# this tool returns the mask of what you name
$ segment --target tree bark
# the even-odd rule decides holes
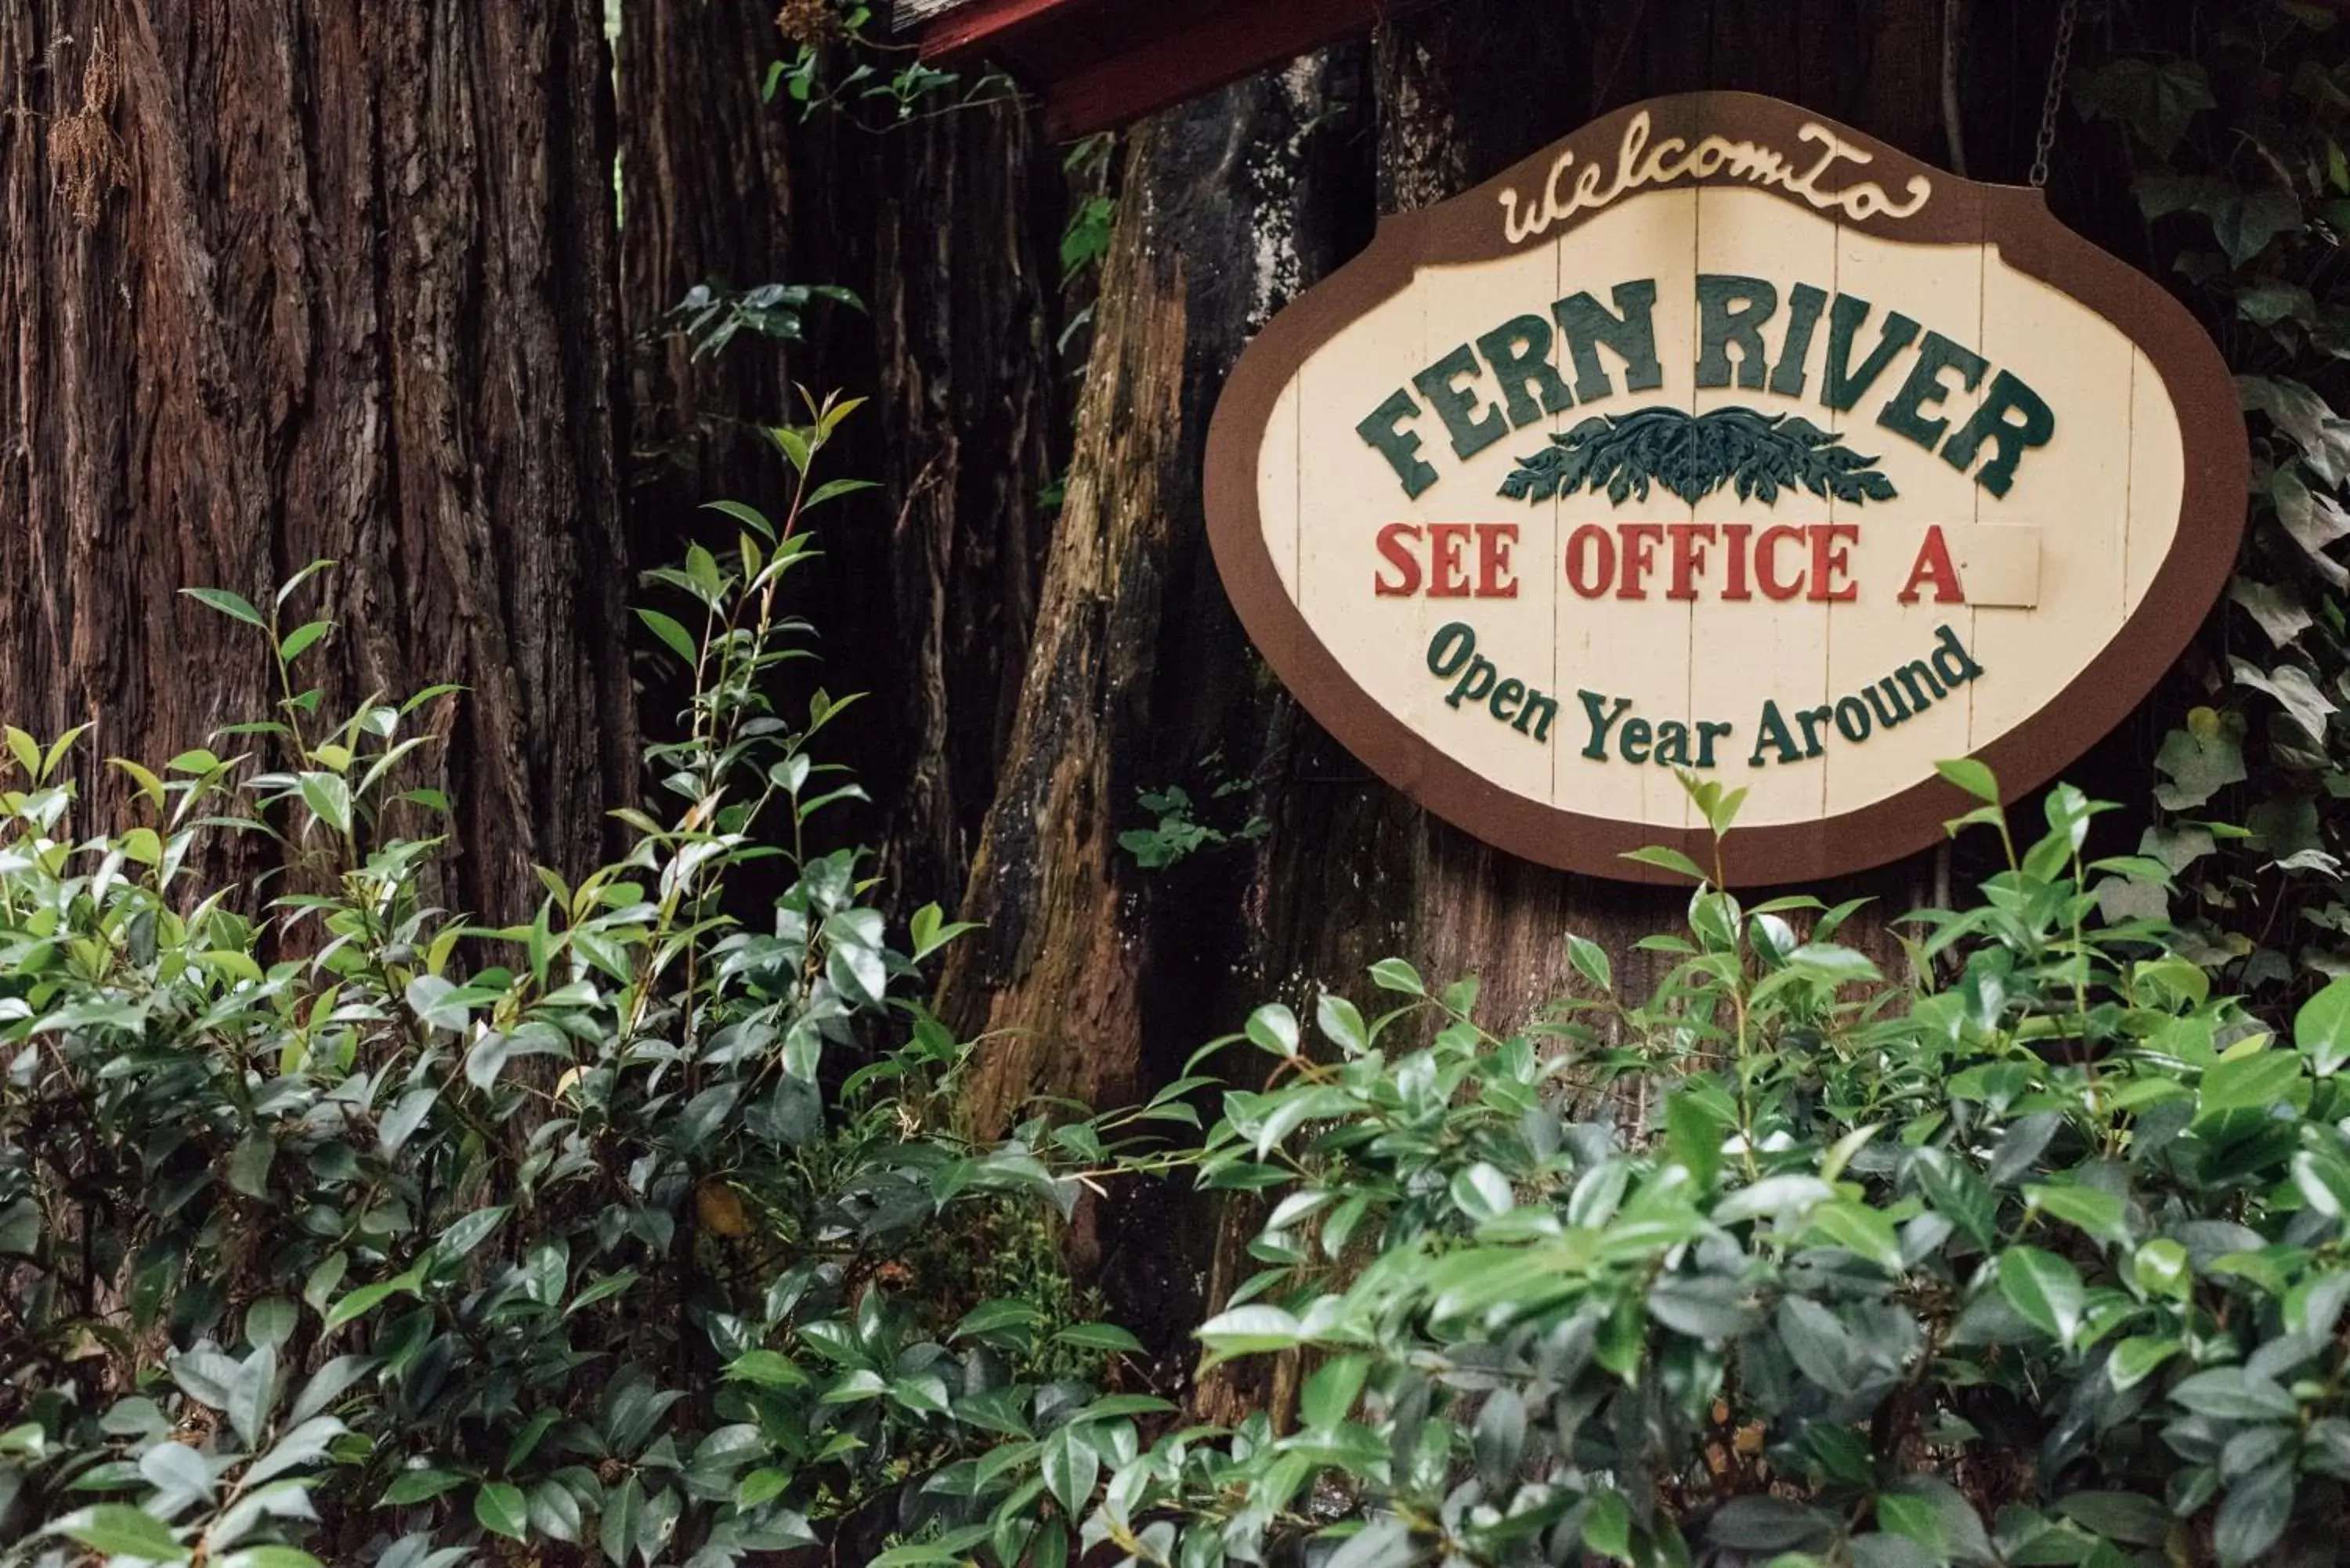
[[[1303,282],[1326,271],[1336,257],[1348,181],[1362,174],[1350,130],[1362,89],[1360,51],[1343,51],[1239,85],[1150,121],[1133,133],[1115,243],[1106,263],[1065,508],[1055,531],[1011,751],[988,815],[963,911],[986,928],[955,950],[941,990],[949,1021],[989,1039],[966,1104],[974,1126],[998,1129],[1037,1093],[1113,1103],[1167,1075],[1204,1033],[1234,966],[1249,963],[1247,844],[1240,839],[1165,873],[1145,871],[1118,836],[1150,820],[1137,796],[1177,784],[1213,813],[1219,788],[1249,786],[1239,815],[1263,793],[1255,784],[1268,718],[1284,705],[1246,645],[1214,575],[1199,523],[1200,455],[1217,387],[1242,342]],[[1310,886],[1328,888],[1331,868],[1319,867]]]
[[[157,762],[270,709],[269,661],[255,638],[179,594],[187,584],[225,587],[265,605],[275,586],[314,558],[339,563],[296,607],[338,624],[302,668],[326,687],[326,711],[451,680],[465,689],[431,712],[445,742],[416,754],[414,779],[448,795],[460,853],[451,903],[496,919],[515,917],[538,898],[533,862],[577,867],[603,848],[606,809],[630,795],[636,766],[618,498],[613,127],[599,0],[348,0],[323,7],[283,0],[19,0],[0,19],[0,574],[16,587],[0,605],[0,714],[39,734],[95,722],[80,777],[86,794],[120,796],[95,758],[117,752]],[[117,70],[89,71],[101,47]]]

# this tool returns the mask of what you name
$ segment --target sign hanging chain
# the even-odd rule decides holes
[[[2031,188],[2043,190],[2047,182],[2072,44],[2078,11],[2078,0],[2064,0],[2058,21],[2041,119],[2029,178]]]

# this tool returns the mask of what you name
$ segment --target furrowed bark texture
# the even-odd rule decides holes
[[[1262,722],[1274,697],[1221,594],[1199,522],[1199,456],[1216,389],[1240,345],[1304,277],[1329,265],[1349,103],[1359,91],[1358,57],[1306,61],[1155,119],[1133,133],[1118,228],[1104,270],[1066,504],[1054,532],[1017,722],[965,899],[965,917],[987,923],[951,957],[941,992],[952,1023],[989,1035],[968,1105],[976,1127],[1002,1127],[1034,1094],[1068,1094],[1115,1104],[1180,1060],[1176,1040],[1210,1022],[1217,979],[1245,961],[1245,848],[1214,853],[1168,873],[1144,871],[1117,836],[1150,820],[1137,795],[1180,783],[1211,813],[1246,817]],[[1172,1025],[1158,1057],[1144,1047],[1155,1021]],[[1243,797],[1211,798],[1236,782]]]
[[[182,585],[218,585],[265,604],[275,585],[314,558],[340,564],[293,604],[338,626],[300,668],[326,686],[325,711],[447,680],[466,689],[430,712],[445,742],[416,753],[410,780],[448,794],[463,854],[449,901],[493,918],[513,918],[538,898],[532,862],[579,867],[602,850],[606,811],[632,788],[635,732],[621,616],[611,112],[598,0],[345,0],[325,6],[278,0],[20,0],[0,11],[0,716],[39,734],[95,720],[85,759],[121,753],[158,763],[226,723],[265,716],[274,693],[259,638],[179,595]],[[52,176],[52,150],[92,135],[93,119],[120,143],[120,163],[76,193]],[[85,71],[101,43],[119,65],[113,89],[86,96]],[[120,790],[87,761],[85,790]]]
[[[624,136],[624,305],[632,330],[638,431],[629,531],[646,563],[671,558],[696,531],[695,508],[715,497],[741,498],[775,514],[788,501],[785,467],[755,426],[806,418],[792,383],[871,398],[825,459],[824,477],[874,478],[882,488],[814,514],[825,556],[801,581],[818,624],[827,689],[870,693],[860,713],[829,732],[876,804],[848,828],[882,847],[879,868],[898,903],[949,899],[962,884],[1010,734],[1042,566],[1053,434],[1066,412],[1055,389],[1053,260],[1062,191],[1055,151],[1038,142],[1032,115],[1010,104],[956,111],[876,130],[759,94],[766,63],[792,48],[775,36],[773,5],[752,0],[634,0],[623,9],[619,75]],[[779,346],[743,335],[720,355],[694,364],[682,339],[654,335],[651,319],[700,283],[744,287],[774,281],[850,287],[868,309],[817,305],[804,344]]]

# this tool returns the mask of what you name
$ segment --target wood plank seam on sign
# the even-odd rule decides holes
[[[1968,722],[1966,734],[1970,757],[1981,749],[1981,740],[1978,727],[1981,698],[1981,682],[1969,685],[1967,705]],[[1987,327],[1990,251],[1977,253],[1985,259],[1979,277],[1976,342],[1983,343]],[[1967,619],[1970,649],[1981,652],[1981,609],[1970,595],[1967,603]],[[1979,526],[1981,522],[1981,493],[1979,485],[1972,488],[1970,521]]]
[[[1795,828],[1816,820],[1822,802],[1822,766],[1811,761],[1770,759],[1758,764],[1765,715],[1814,706],[1826,680],[1826,607],[1804,597],[1783,602],[1758,590],[1753,576],[1758,539],[1778,527],[1835,522],[1839,502],[1796,483],[1770,497],[1739,495],[1732,482],[1708,494],[1693,520],[1717,525],[1699,598],[1690,604],[1693,628],[1688,719],[1731,724],[1711,779],[1727,789],[1748,789],[1739,823]],[[1722,347],[1729,383],[1716,389],[1696,387],[1696,364],[1705,351],[1702,315],[1692,317],[1691,408],[1701,416],[1741,408],[1774,421],[1800,416],[1834,431],[1834,415],[1814,402],[1816,377],[1797,395],[1772,386],[1783,361],[1808,366],[1814,349],[1790,358],[1789,327],[1797,285],[1835,288],[1838,231],[1827,223],[1791,231],[1778,199],[1746,190],[1706,188],[1700,193],[1700,235],[1696,275],[1754,277],[1775,296],[1757,328],[1753,375],[1762,385],[1747,387],[1744,345]],[[1742,600],[1727,598],[1733,556],[1747,577]],[[1692,802],[1688,825],[1701,838],[1707,826]],[[1742,543],[1735,542],[1723,524],[1743,529]],[[1728,857],[1739,855],[1734,837]]]
[[[1678,776],[1660,766],[1643,768],[1644,802],[1648,822],[1687,829],[1692,826],[1692,802]],[[1695,717],[1697,632],[1693,604],[1684,604],[1678,616],[1681,652],[1680,713],[1658,715],[1689,721]],[[1679,382],[1684,389],[1680,411],[1693,419],[1699,411],[1694,370],[1700,344],[1700,320],[1692,308],[1679,365],[1667,367],[1668,387]],[[1690,290],[1693,297],[1696,275],[1703,269],[1704,241],[1709,202],[1715,194],[1700,188],[1691,205],[1688,251]],[[1698,521],[1696,503],[1689,503],[1686,523],[1693,524]],[[1660,787],[1669,789],[1669,798],[1657,800]],[[1659,287],[1677,286],[1676,281]]]
[[[1856,698],[1869,725],[1865,741],[1852,742],[1836,721],[1825,743],[1821,816],[1828,818],[1866,807],[1930,771],[1931,757],[1910,754],[1926,739],[1918,729],[1903,729],[1897,740],[1894,726],[1951,724],[1935,708],[1911,711],[1900,690],[1883,686],[1895,671],[1929,650],[1935,627],[1945,622],[1930,605],[1901,606],[1896,557],[1922,542],[1923,531],[1906,525],[1979,516],[1981,490],[1934,453],[1883,423],[1885,408],[1905,382],[1929,333],[1939,332],[1966,348],[1983,341],[1984,254],[1970,243],[1913,244],[1840,224],[1837,290],[1873,306],[1856,330],[1850,358],[1862,364],[1898,312],[1918,323],[1910,342],[1836,421],[1838,433],[1877,454],[1900,492],[1900,514],[1889,524],[1866,503],[1832,508],[1832,519],[1852,518],[1863,543],[1856,556],[1870,564],[1858,598],[1829,606],[1828,672],[1823,701],[1835,709]],[[1956,218],[1967,240],[1980,242],[1984,216],[1970,187],[1939,175],[1933,200],[1960,207]],[[1962,381],[1933,410],[1954,428],[1968,415],[1978,394],[1962,389]],[[1960,703],[1950,751],[1966,750],[1971,709]],[[1964,303],[1959,311],[1939,307],[1945,299]],[[1823,351],[1822,377],[1834,346]]]
[[[2122,557],[2121,571],[2123,612],[2126,616],[2138,603],[2135,576],[2135,565],[2137,539],[2137,485],[2139,365],[2144,354],[2134,342],[2129,346],[2126,406],[2129,410],[2127,453],[2123,477],[2123,505],[2121,527]]]
[[[1837,618],[1834,605],[1828,605],[1821,618],[1819,659],[1819,691],[1824,701],[1834,691],[1834,653]],[[1846,275],[1846,246],[1854,231],[1839,220],[1830,225],[1835,255],[1830,268],[1831,302],[1843,290]],[[1831,763],[1825,763],[1817,772],[1816,814],[1824,820],[1829,814]],[[1830,431],[1842,441],[1851,434],[1846,410],[1830,410],[1828,413]],[[1831,525],[1841,522],[1845,504],[1840,498],[1831,497],[1826,515]],[[1823,339],[1819,350],[1821,355],[1820,385],[1825,385],[1827,356],[1831,350],[1826,335],[1814,332]]]
[[[1987,209],[1978,208],[1976,262],[1978,268],[1977,309],[1971,343],[1987,355],[1991,352],[1989,292],[1996,252],[1987,244]],[[1981,691],[1981,681],[1970,682],[1967,694],[1967,721],[1964,736],[1969,757],[1980,749],[1975,721]],[[1982,610],[1969,595],[1966,618],[1970,649],[1979,656],[1982,650]],[[1970,480],[1968,488],[1968,522],[1978,528],[1983,524],[1984,493],[1981,484]]]
[[[2075,306],[2059,292],[2017,269],[1994,249],[1986,274],[1985,351],[1995,363],[2016,368],[2059,410],[2054,436],[2020,468],[2008,495],[1981,503],[1978,526],[2052,519],[2061,525],[2042,531],[2043,595],[2038,610],[2002,607],[1977,592],[1969,595],[1978,659],[1986,668],[1970,708],[1970,749],[1980,751],[2032,717],[2091,661],[2132,608],[2129,580],[2131,471],[2138,438],[2134,384],[2137,348],[2115,324],[2094,315],[2068,337],[2061,356],[2040,353]]]
[[[1293,442],[1302,457],[1292,476],[1290,550],[1293,587],[1302,601],[1306,577],[1306,469],[1302,456],[1307,431],[1302,383],[1292,396],[1291,422]]]
[[[1552,583],[1552,640],[1549,691],[1564,701],[1569,689],[1565,684],[1561,652],[1565,639],[1564,618],[1567,600],[1564,566],[1566,528],[1563,501],[1554,494],[1548,507],[1552,547],[1544,567]],[[1554,301],[1566,294],[1567,265],[1564,237],[1550,242],[1552,286],[1551,296]],[[1561,805],[1564,736],[1550,748],[1548,804]],[[1571,406],[1549,416],[1544,428],[1551,434],[1562,434],[1579,411]],[[1566,347],[1562,336],[1554,336],[1551,356],[1555,372],[1564,378],[1567,372]]]

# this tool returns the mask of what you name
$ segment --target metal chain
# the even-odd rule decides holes
[[[2034,154],[2028,182],[2033,189],[2044,189],[2050,174],[2050,158],[2055,140],[2058,119],[2078,10],[2078,0],[2064,0],[2059,16],[2048,77],[2043,111],[2035,142]]]

